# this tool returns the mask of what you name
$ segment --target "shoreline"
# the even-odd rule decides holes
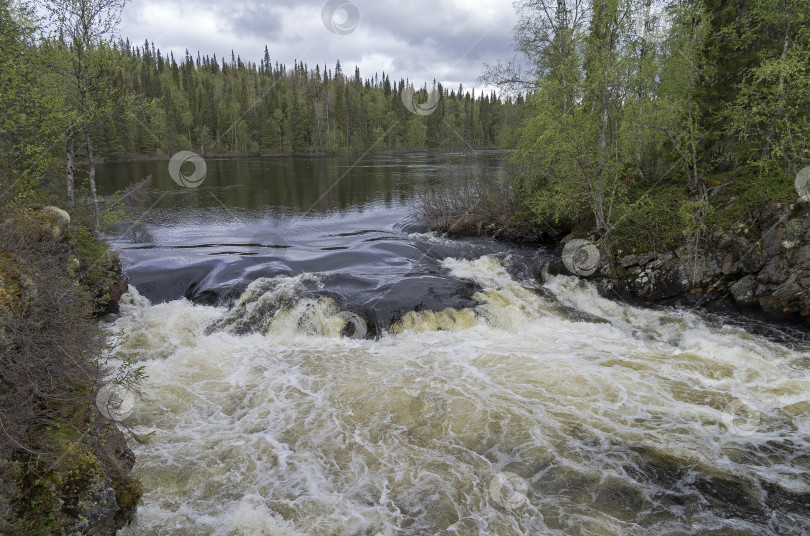
[[[328,157],[351,156],[423,154],[438,155],[472,151],[468,148],[460,147],[454,150],[450,149],[408,148],[374,151],[353,151],[310,153],[252,153],[248,154],[238,153],[210,153],[200,154],[201,158],[220,159],[257,158],[315,158]],[[161,161],[171,161],[172,155],[165,155],[150,155],[130,156],[122,158],[96,158],[97,164],[116,164]],[[471,150],[475,152],[512,152],[516,149],[505,149],[494,147],[477,147]]]
[[[549,275],[573,275],[595,284],[602,297],[635,305],[697,308],[712,313],[733,314],[745,318],[793,328],[810,333],[810,203],[784,203],[773,203],[773,215],[760,230],[741,226],[715,232],[707,238],[707,245],[698,249],[682,247],[672,251],[642,252],[609,255],[588,236],[577,236],[573,233],[561,238],[522,233],[518,230],[500,227],[493,222],[468,222],[461,218],[449,219],[446,223],[432,226],[434,231],[447,233],[449,237],[483,236],[520,244],[531,243],[546,246],[555,258],[536,268],[536,276],[541,282]]]
[[[115,371],[107,361],[108,339],[100,332],[101,317],[119,311],[119,300],[128,287],[119,257],[87,227],[64,210],[52,205],[37,209],[6,212],[0,222],[0,345],[4,358],[3,383],[9,388],[3,399],[3,414],[13,417],[5,426],[5,440],[0,443],[0,465],[4,470],[0,483],[7,512],[0,516],[0,532],[17,533],[22,526],[29,533],[95,534],[99,536],[111,536],[131,520],[144,489],[132,472],[136,457],[126,439],[131,430],[118,419],[116,399],[137,385],[137,371],[131,384],[121,379],[122,367]]]

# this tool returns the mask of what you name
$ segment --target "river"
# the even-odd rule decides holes
[[[168,175],[166,161],[107,165],[99,170],[109,194],[150,173],[154,177],[150,195],[137,220],[120,224],[108,239],[120,253],[131,287],[118,314],[106,324],[117,343],[113,363],[129,358],[149,374],[123,423],[150,439],[144,446],[132,441],[137,457],[135,471],[146,491],[134,522],[121,534],[230,535],[420,535],[807,534],[810,523],[810,340],[802,332],[688,310],[632,307],[601,298],[590,285],[573,277],[555,276],[544,284],[536,281],[537,269],[549,252],[482,239],[451,240],[424,230],[412,217],[420,195],[443,186],[446,173],[472,165],[493,174],[504,173],[498,153],[481,154],[207,160],[207,176],[199,188],[179,188]]]

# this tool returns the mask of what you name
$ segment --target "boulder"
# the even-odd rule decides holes
[[[71,255],[68,259],[66,268],[69,277],[73,279],[78,279],[80,272],[81,267],[81,263],[79,259],[75,255]]]
[[[121,262],[117,253],[108,250],[104,256],[103,262],[98,266],[92,268],[92,273],[82,280],[90,287],[94,294],[94,309],[96,314],[101,315],[118,313],[120,297],[128,290],[128,278],[123,274]]]
[[[762,270],[758,273],[757,278],[758,281],[765,284],[779,284],[787,279],[790,267],[786,259],[781,256],[776,256],[771,258]]]
[[[639,264],[637,255],[629,255],[623,257],[619,259],[618,263],[621,267],[626,268],[639,265]]]
[[[618,261],[620,266],[625,268],[633,266],[643,266],[647,264],[656,259],[658,255],[653,252],[648,252],[644,253],[630,255],[623,257]]]
[[[755,276],[750,273],[735,283],[730,287],[730,291],[736,303],[741,306],[746,307],[754,306],[758,304],[756,293],[757,282]]]
[[[116,500],[115,492],[109,477],[98,486],[87,493],[82,499],[83,511],[79,517],[64,534],[71,536],[113,536],[117,533],[116,516],[120,510]]]
[[[810,244],[807,244],[797,250],[793,254],[791,258],[792,262],[791,264],[797,268],[806,269],[810,269]]]
[[[675,303],[698,305],[736,306],[747,309],[759,306],[767,317],[777,320],[794,319],[801,316],[810,323],[810,204],[793,205],[774,203],[764,209],[760,226],[739,224],[710,236],[708,242],[697,251],[691,246],[657,254],[647,253],[623,255],[611,260],[604,258],[592,278],[603,295],[637,301]],[[546,274],[569,274],[558,258],[548,263]]]
[[[59,239],[65,235],[71,220],[70,215],[64,210],[54,206],[46,206],[41,211],[51,214],[55,217],[56,221],[54,225],[50,227],[50,233],[54,239]]]

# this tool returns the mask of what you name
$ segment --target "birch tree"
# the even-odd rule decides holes
[[[91,132],[94,121],[98,118],[100,97],[103,90],[96,82],[100,75],[99,62],[102,48],[111,46],[111,38],[120,21],[121,11],[128,0],[45,0],[45,7],[49,12],[67,56],[69,82],[78,102],[73,103],[78,113],[78,120],[66,126],[66,186],[69,204],[73,205],[75,146],[76,141],[84,144],[88,162],[88,180],[93,203],[96,228],[99,224],[99,211],[96,181],[96,160]]]

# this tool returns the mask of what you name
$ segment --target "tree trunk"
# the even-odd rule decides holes
[[[773,139],[776,134],[776,124],[782,117],[784,113],[785,93],[785,84],[784,67],[780,68],[779,83],[779,100],[776,111],[771,116],[766,137],[766,142],[761,152],[761,157],[764,161],[769,155],[773,144]],[[784,38],[783,50],[780,59],[784,61],[789,50],[790,36],[793,24],[789,22],[787,26]],[[794,170],[796,167],[795,162],[791,162]],[[790,156],[795,158],[795,154]]]
[[[693,115],[692,107],[690,103],[687,107],[687,115],[689,123],[689,140],[691,153],[693,182],[692,187],[700,196],[700,199],[707,199],[707,189],[700,171],[696,135],[695,137],[696,120]]]
[[[94,216],[95,230],[98,230],[100,221],[97,191],[95,177],[96,172],[95,165],[95,161],[91,139],[88,129],[85,129],[85,135],[86,139],[89,169],[88,175],[90,188],[94,207]]]
[[[75,207],[74,190],[74,176],[75,172],[74,157],[74,148],[73,131],[69,129],[67,133],[66,148],[66,194],[68,206],[71,207]]]

